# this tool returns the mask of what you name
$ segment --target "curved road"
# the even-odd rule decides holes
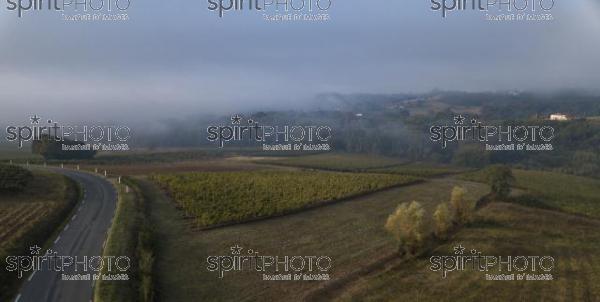
[[[55,240],[51,249],[62,256],[78,256],[79,260],[86,256],[101,256],[104,242],[114,214],[116,206],[117,195],[113,185],[103,178],[87,173],[61,169],[52,169],[52,171],[65,175],[80,184],[84,194],[84,199],[77,204],[73,215]],[[92,300],[94,282],[90,280],[65,281],[61,280],[61,274],[78,274],[74,271],[58,272],[47,270],[39,270],[25,280],[20,292],[15,301],[21,302],[38,301],[71,301],[75,302]]]

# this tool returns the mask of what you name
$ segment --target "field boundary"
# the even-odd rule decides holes
[[[417,177],[421,177],[431,179],[447,177],[476,171],[480,169],[474,169],[462,171],[450,171],[428,176],[423,176],[407,173],[397,173],[381,171],[379,170],[408,166],[414,163],[412,162],[405,162],[394,164],[364,168],[348,169],[329,168],[325,167],[296,165],[292,164],[278,163],[274,161],[268,161],[262,162],[258,160],[253,161],[253,163],[263,166],[269,166],[293,168],[297,169],[315,171],[317,171],[347,173],[370,173],[375,174],[398,175]]]
[[[324,171],[329,172],[352,173],[366,173],[387,174],[391,174],[389,173],[373,172],[369,172],[369,170],[378,169],[385,169],[392,168],[409,164],[407,163],[402,163],[380,166],[366,168],[346,169],[341,169],[322,167],[306,165],[307,166],[300,165],[277,163],[274,161],[269,161],[261,162],[260,160],[252,161],[252,162],[259,165],[267,166],[271,165],[272,166],[284,167],[301,169],[310,170]]]

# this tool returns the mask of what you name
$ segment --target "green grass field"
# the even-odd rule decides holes
[[[578,217],[568,214],[504,203],[493,203],[478,212],[476,223],[462,230],[447,243],[440,246],[428,255],[413,261],[401,263],[382,272],[374,272],[347,286],[338,292],[334,300],[341,301],[532,301],[596,301],[600,295],[600,256],[597,252],[600,248],[600,221],[592,219]],[[554,257],[556,266],[552,272],[554,281],[486,281],[484,272],[469,270],[450,272],[447,278],[443,279],[440,272],[430,271],[429,255],[452,255],[453,247],[459,244],[469,249],[474,248],[486,255],[546,255]]]
[[[256,218],[265,217],[281,214],[317,204],[338,200],[367,192],[418,181],[415,177],[399,175],[303,171],[288,172],[283,171],[258,171],[252,172],[193,173],[181,174],[162,174],[150,176],[154,181],[167,191],[189,216],[194,216],[197,223],[201,227],[225,223],[238,222]]]
[[[321,282],[274,282],[262,281],[260,274],[255,272],[230,273],[221,280],[216,273],[207,271],[206,257],[210,255],[229,255],[231,246],[238,244],[247,248],[252,248],[264,255],[328,255],[334,262],[331,274],[333,279],[338,278],[374,261],[383,255],[393,254],[397,246],[383,228],[386,219],[399,203],[414,200],[421,201],[430,214],[438,203],[448,201],[451,189],[456,185],[464,186],[468,190],[467,199],[476,200],[488,192],[489,188],[485,185],[446,178],[442,178],[419,184],[392,189],[364,196],[342,203],[338,203],[302,212],[292,215],[205,231],[195,231],[190,220],[183,218],[181,214],[152,182],[142,181],[142,190],[152,196],[151,201],[152,223],[156,231],[157,253],[156,264],[157,290],[162,301],[298,301],[310,290],[320,286]]]
[[[552,172],[521,170],[512,170],[516,180],[515,186],[526,191],[539,199],[542,204],[550,208],[555,208],[570,213],[587,215],[591,217],[600,218],[600,180],[596,179]],[[484,176],[482,171],[464,175],[463,178],[475,181],[484,181]]]
[[[367,169],[382,168],[394,166],[402,164],[404,162],[399,159],[381,156],[356,154],[330,153],[326,153],[324,154],[277,158],[264,158],[256,161],[257,163],[279,165],[297,167],[328,170],[343,171],[359,171]]]

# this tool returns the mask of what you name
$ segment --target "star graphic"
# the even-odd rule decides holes
[[[232,124],[240,124],[241,122],[242,117],[236,114],[236,115],[231,117]]]
[[[459,116],[455,116],[454,119],[455,124],[463,124],[465,120],[465,119],[466,118],[461,115],[457,115]]]
[[[462,245],[463,244],[459,244],[459,245],[454,247],[454,253],[457,254],[461,254],[461,255],[463,254],[465,249]]]
[[[41,118],[36,115],[30,117],[32,125],[33,124],[39,124]]]
[[[232,253],[232,255],[240,255],[241,251],[243,248],[236,244],[237,245],[230,248],[230,249]]]
[[[30,251],[32,255],[38,255],[40,252],[41,248],[39,246],[35,245],[35,246],[30,247]]]

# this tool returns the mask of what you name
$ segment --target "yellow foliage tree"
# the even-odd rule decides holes
[[[468,223],[472,220],[475,206],[474,202],[467,201],[465,198],[466,191],[463,187],[455,186],[452,191],[450,203],[452,207],[454,212],[454,216],[458,224],[463,225]]]
[[[399,251],[404,251],[410,254],[415,254],[422,244],[424,238],[423,223],[424,210],[422,206],[419,202],[413,201],[410,203],[401,203],[396,209],[388,218],[385,225],[385,229],[394,236],[398,243]]]
[[[447,239],[448,233],[452,226],[452,218],[448,207],[446,203],[442,203],[437,206],[435,211],[433,215],[435,226],[434,233],[437,238],[443,239]]]

